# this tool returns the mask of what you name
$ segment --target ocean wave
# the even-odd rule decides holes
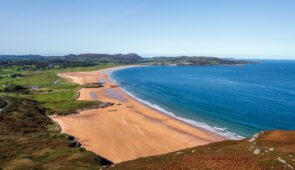
[[[154,104],[150,102],[139,98],[125,89],[121,87],[120,87],[122,91],[126,92],[125,93],[133,98],[138,101],[165,114],[166,114],[180,120],[191,125],[204,129],[222,136],[226,137],[226,138],[235,140],[244,139],[244,137],[232,132],[228,131],[227,128],[216,127],[213,127],[203,122],[200,122],[193,120],[177,116],[173,113],[166,110],[158,105]],[[111,80],[115,82],[117,82],[114,78],[110,76]]]
[[[189,124],[207,130],[225,137],[229,139],[237,140],[242,139],[244,139],[244,137],[237,134],[229,131],[225,128],[213,127],[203,122],[200,122],[193,120],[177,116],[173,113],[166,110],[158,105],[154,104],[150,102],[139,98],[134,95],[125,89],[121,87],[120,87],[124,92],[138,101],[143,103],[146,105],[159,111],[173,117]]]

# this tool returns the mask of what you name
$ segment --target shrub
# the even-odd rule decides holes
[[[21,74],[14,73],[16,74],[11,74],[10,77],[12,78],[23,77],[25,77]]]
[[[20,85],[15,85],[14,84],[6,86],[3,90],[4,92],[13,93],[21,93],[25,94],[29,93],[28,89]]]
[[[7,104],[5,100],[1,98],[0,99],[0,108],[2,108],[6,106]]]

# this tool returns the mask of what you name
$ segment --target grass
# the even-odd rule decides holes
[[[49,109],[53,112],[61,114],[70,114],[74,112],[78,109],[81,109],[90,107],[96,105],[97,105],[101,102],[89,101],[68,101],[70,102],[54,103],[55,102],[47,103],[43,104],[44,107]],[[59,105],[57,108],[56,105]]]
[[[8,94],[0,93],[0,95],[13,96],[13,97],[22,98],[32,99],[38,101],[41,105],[47,109],[47,114],[53,114],[51,113],[62,114],[68,114],[75,111],[75,110],[84,108],[99,104],[99,102],[81,101],[76,101],[75,98],[77,96],[77,92],[81,86],[64,79],[57,76],[58,73],[63,72],[85,71],[96,70],[116,66],[113,64],[104,64],[91,67],[78,67],[74,68],[58,69],[39,71],[20,71],[18,67],[8,68],[1,69],[0,90],[3,90],[6,84],[12,84],[21,85],[27,87],[34,86],[38,86],[38,90],[31,90],[29,94]],[[23,77],[12,78],[8,76],[12,74],[22,74]]]

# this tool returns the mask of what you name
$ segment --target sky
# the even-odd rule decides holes
[[[295,0],[289,0],[161,0],[0,0],[0,54],[27,54],[58,55],[88,53],[136,53],[144,57],[161,56],[196,55],[241,58],[262,58],[295,59]]]

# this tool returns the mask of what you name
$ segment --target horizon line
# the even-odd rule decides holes
[[[182,56],[195,57],[210,57],[225,58],[244,59],[250,59],[264,60],[262,59],[269,60],[295,60],[295,58],[291,58],[287,57],[281,58],[275,56],[287,56],[285,55],[255,55],[251,54],[245,55],[227,55],[223,54],[215,55],[209,54],[211,55],[197,54],[157,54],[159,55],[151,54],[142,54],[134,52],[121,53],[117,53],[95,52],[86,52],[84,53],[68,53],[51,55],[34,53],[0,53],[0,56],[31,56],[29,55],[33,56],[36,55],[46,57],[56,57],[70,55],[76,55],[95,54],[103,54],[110,55],[125,54],[123,55],[131,54],[135,54],[139,56],[144,58],[161,57],[178,57]],[[292,55],[288,55],[289,57],[294,56]],[[274,57],[269,57],[272,56]]]

